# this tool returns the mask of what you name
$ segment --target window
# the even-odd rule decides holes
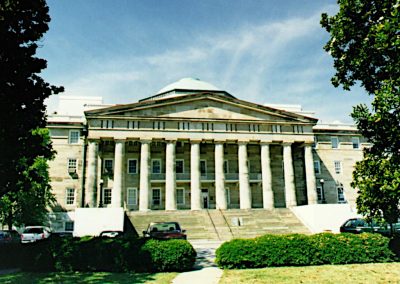
[[[127,205],[137,205],[137,188],[128,188],[127,191]]]
[[[152,205],[158,206],[161,205],[161,192],[160,188],[153,188],[152,191]]]
[[[226,173],[224,174],[229,173],[229,164],[228,160],[224,160],[223,167],[224,173]]]
[[[68,173],[73,174],[75,174],[77,171],[77,159],[71,158],[69,158],[68,161]]]
[[[207,167],[206,160],[200,160],[200,168],[201,176],[206,176],[207,172]]]
[[[112,193],[112,189],[110,188],[104,188],[103,191],[103,204],[106,205],[111,204]]]
[[[318,201],[322,201],[322,188],[318,186],[316,189],[317,193],[317,199]]]
[[[184,205],[185,203],[185,192],[184,188],[177,188],[176,192],[177,198],[177,204],[180,205]]]
[[[334,161],[335,172],[336,174],[340,174],[341,172],[341,161]]]
[[[112,174],[113,172],[113,159],[104,159],[104,173]]]
[[[69,133],[69,144],[77,144],[79,143],[80,131],[76,130],[71,130]]]
[[[314,170],[315,174],[319,174],[321,173],[320,162],[321,161],[316,160],[318,161],[314,161]]]
[[[74,222],[72,221],[67,221],[66,223],[65,221],[64,227],[65,231],[70,232],[72,232],[74,229]]]
[[[153,159],[152,162],[152,173],[155,174],[160,174],[161,172],[161,160],[159,159]]]
[[[344,190],[342,186],[338,186],[337,189],[338,203],[346,203],[345,195],[344,194]]]
[[[184,160],[180,159],[178,160],[176,160],[176,173],[184,173]]]
[[[337,149],[339,145],[339,141],[338,137],[331,137],[332,150],[333,149]]]
[[[75,189],[73,188],[67,188],[66,191],[66,205],[74,205],[75,201]]]
[[[359,137],[352,137],[352,143],[353,149],[358,149],[360,148],[360,144]]]
[[[137,174],[138,172],[137,165],[138,163],[137,159],[129,159],[128,162],[128,174]]]
[[[227,204],[229,205],[231,202],[231,198],[230,197],[231,193],[230,195],[230,189],[228,188],[226,188],[226,192]]]

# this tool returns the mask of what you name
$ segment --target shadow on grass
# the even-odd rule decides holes
[[[158,283],[169,283],[168,278],[172,278],[176,275],[173,273],[160,273],[156,274],[144,273],[113,273],[105,272],[83,273],[76,272],[66,273],[30,273],[18,272],[16,273],[0,275],[0,283],[72,283],[143,283],[151,282]],[[166,281],[162,281],[164,277]]]

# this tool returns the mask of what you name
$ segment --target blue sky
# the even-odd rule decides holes
[[[330,36],[319,26],[320,14],[325,11],[332,15],[337,11],[336,1],[291,0],[287,1],[273,0],[196,0],[73,0],[48,0],[51,18],[50,27],[43,40],[38,55],[48,60],[48,67],[43,73],[43,77],[51,83],[65,86],[65,95],[82,96],[102,96],[105,103],[130,103],[154,94],[164,86],[184,77],[195,77],[213,84],[239,98],[261,104],[301,104],[305,110],[314,111],[323,123],[338,121],[351,124],[350,113],[354,104],[370,102],[370,98],[358,87],[349,92],[331,86],[330,77],[334,74],[333,61],[322,48]],[[53,97],[48,102],[50,112],[56,107],[57,98]]]

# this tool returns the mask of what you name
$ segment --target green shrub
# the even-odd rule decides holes
[[[84,272],[97,271],[124,272],[128,271],[135,272],[168,271],[181,271],[190,269],[194,264],[196,253],[190,243],[184,240],[176,240],[162,241],[138,239],[134,238],[86,238],[51,238],[47,240],[29,244],[17,245],[7,248],[0,248],[1,255],[18,255],[11,265],[6,265],[0,262],[0,268],[7,267],[19,267],[23,270],[28,271],[80,271]]]
[[[267,235],[253,239],[237,239],[223,244],[217,251],[216,263],[222,268],[255,268],[277,266],[298,266],[328,264],[362,263],[373,262],[390,262],[396,259],[395,254],[389,249],[389,239],[378,234],[362,234],[358,235],[350,234],[337,234],[324,233],[309,236],[297,234],[285,235]]]
[[[155,240],[148,240],[143,248],[144,252],[147,252],[150,256],[152,268],[151,266],[151,271],[184,271],[188,270],[192,268],[194,264],[196,256],[196,253],[190,243],[184,240],[169,240],[165,241]]]

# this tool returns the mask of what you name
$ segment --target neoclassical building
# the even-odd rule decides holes
[[[362,148],[367,145],[354,126],[340,125],[320,125],[315,117],[297,107],[261,105],[238,99],[213,85],[196,79],[184,78],[163,88],[156,94],[131,104],[104,106],[95,98],[87,104],[84,117],[58,113],[49,116],[48,125],[57,157],[50,165],[52,184],[60,208],[71,212],[77,207],[122,207],[126,210],[189,210],[238,208],[242,209],[288,207],[319,203],[355,203],[356,191],[350,187],[352,170],[356,161],[362,159]],[[82,98],[67,98],[68,103]]]

